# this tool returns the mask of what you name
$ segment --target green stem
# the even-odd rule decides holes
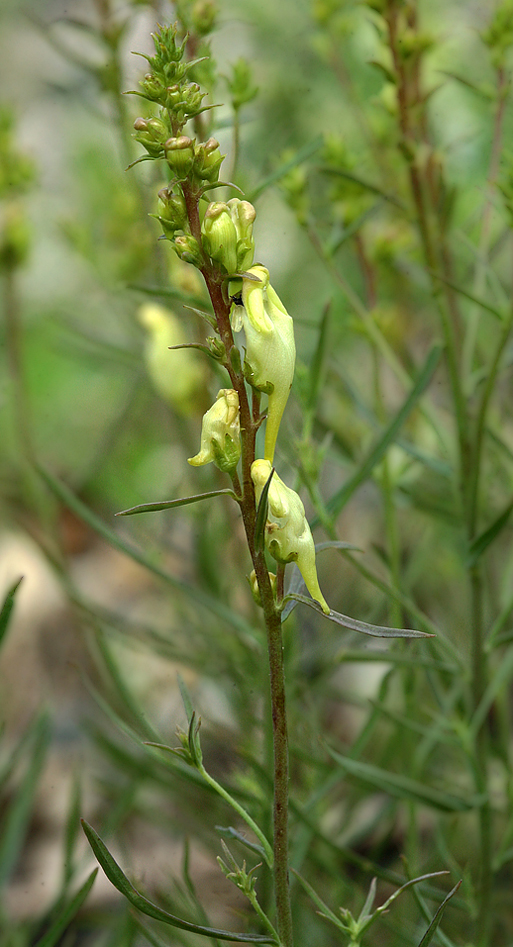
[[[201,763],[197,768],[205,780],[240,816],[252,830],[260,842],[265,853],[265,858],[269,867],[273,868],[273,851],[268,841],[262,831],[243,807],[209,774]]]

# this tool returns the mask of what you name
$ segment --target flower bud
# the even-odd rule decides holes
[[[180,191],[175,194],[171,188],[163,188],[158,192],[158,197],[163,206],[161,212],[157,217],[162,225],[164,232],[167,237],[172,238],[177,230],[184,230],[187,222],[187,212],[184,198]]]
[[[181,136],[169,138],[164,145],[167,163],[178,179],[182,179],[186,178],[193,165],[194,155],[194,141],[186,136]]]
[[[169,135],[169,128],[163,120],[156,118],[146,120],[143,118],[137,118],[134,123],[135,134],[134,138],[145,147],[148,153],[153,157],[160,157],[164,151],[164,143]]]
[[[315,547],[311,531],[306,518],[303,504],[297,493],[285,485],[278,475],[274,472],[268,492],[268,516],[265,533],[266,545],[273,558],[282,564],[296,562],[308,590],[313,599],[319,603],[324,613],[329,615],[330,609],[320,590],[317,574],[315,558]],[[255,489],[257,503],[271,474],[272,466],[269,460],[257,460],[252,463],[251,474]]]
[[[220,167],[223,161],[225,156],[220,154],[218,141],[212,137],[207,142],[198,144],[195,149],[194,172],[201,179],[213,184],[218,180]]]
[[[239,400],[237,392],[232,389],[221,389],[218,393],[216,401],[203,417],[199,454],[187,460],[192,466],[199,466],[214,462],[218,468],[225,472],[230,472],[236,467],[241,453],[239,410]]]
[[[256,211],[253,205],[247,201],[241,200],[237,198],[233,198],[227,203],[237,234],[237,272],[244,272],[252,265],[254,256],[253,223],[256,217]]]
[[[191,234],[184,234],[175,237],[172,242],[173,247],[180,259],[197,267],[201,265],[202,261],[201,251],[197,241]]]
[[[211,32],[214,28],[217,14],[217,8],[213,0],[197,0],[192,9],[192,24],[194,32],[200,36],[204,36]]]
[[[268,394],[268,413],[265,436],[265,458],[272,463],[280,423],[288,398],[293,379],[295,363],[295,347],[293,321],[270,284],[268,270],[258,263],[247,271],[250,275],[258,277],[258,281],[242,277],[243,324],[246,337],[246,357],[245,366],[247,379],[252,386]]]
[[[237,232],[227,204],[223,202],[211,202],[207,209],[202,224],[202,231],[204,246],[211,259],[221,264],[228,274],[236,273],[237,269]]]
[[[148,73],[139,84],[143,94],[148,100],[161,103],[162,105],[165,97],[165,85],[159,78],[151,73]]]
[[[261,595],[256,576],[255,570],[253,570],[247,578],[253,599],[258,606],[262,607]],[[270,572],[268,573],[274,597],[276,594],[276,574]]]

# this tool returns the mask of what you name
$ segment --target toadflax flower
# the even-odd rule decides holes
[[[193,457],[188,459],[188,463],[194,466],[200,466],[213,462],[224,472],[229,472],[236,467],[241,454],[239,408],[239,400],[237,392],[232,389],[221,389],[218,393],[215,403],[203,416],[200,446],[200,452]]]
[[[169,351],[169,347],[185,343],[186,339],[181,323],[171,311],[157,304],[148,303],[141,306],[138,311],[138,319],[148,333],[145,345],[144,354],[147,369],[154,387],[165,400],[169,401],[176,411],[186,416],[197,411],[201,403],[205,382],[205,374],[201,363],[196,354],[189,349],[184,349],[175,352]]]
[[[242,298],[243,308],[242,319],[246,337],[246,377],[252,386],[268,394],[268,414],[266,426],[264,456],[272,464],[279,427],[292,384],[295,365],[295,347],[293,321],[269,282],[269,272],[263,265],[255,264],[242,278]]]
[[[330,609],[320,590],[316,567],[314,542],[301,499],[295,491],[285,485],[275,471],[272,478],[268,494],[268,517],[266,527],[266,544],[270,553],[276,561],[283,563],[296,562],[308,590],[313,599],[320,604],[324,613],[329,615]],[[259,501],[262,491],[269,478],[273,466],[268,459],[260,459],[253,462],[251,470],[252,479],[255,486],[257,503]]]

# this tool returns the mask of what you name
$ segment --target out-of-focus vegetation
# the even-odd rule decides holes
[[[513,941],[511,898],[513,848],[511,531],[513,452],[511,385],[513,165],[510,88],[513,36],[512,2],[295,0],[181,0],[176,4],[95,0],[19,4],[11,0],[0,9],[0,509],[0,598],[5,601],[0,626],[0,947],[199,944],[203,938],[133,914],[94,867],[77,821],[82,815],[96,827],[136,885],[169,911],[195,923],[263,933],[216,864],[223,838],[250,869],[261,859],[237,837],[246,827],[190,766],[148,744],[176,745],[175,727],[186,722],[176,681],[179,671],[201,718],[205,767],[268,833],[273,818],[265,637],[244,577],[250,570],[235,508],[224,495],[203,504],[115,521],[115,511],[228,486],[219,470],[190,468],[185,461],[198,451],[201,416],[225,382],[223,373],[198,351],[167,351],[167,345],[204,341],[210,330],[197,311],[210,305],[197,274],[159,238],[157,191],[168,183],[161,164],[141,161],[132,121],[152,115],[146,101],[123,93],[137,89],[146,64],[130,50],[148,51],[157,22],[182,24],[195,66],[194,78],[218,107],[201,114],[201,139],[216,136],[226,157],[224,172],[257,207],[256,250],[295,321],[298,365],[275,462],[304,498],[317,542],[342,540],[355,548],[327,549],[317,558],[321,585],[333,609],[374,624],[418,628],[436,638],[383,643],[342,629],[298,606],[285,624],[291,767],[291,868],[296,944],[497,947]],[[409,890],[359,939],[339,905],[358,918],[374,876],[380,905],[409,878],[437,871],[450,872]],[[272,905],[272,876],[264,866],[256,870],[260,904]],[[437,930],[426,933],[442,901],[461,878]],[[313,888],[340,925],[318,916]]]

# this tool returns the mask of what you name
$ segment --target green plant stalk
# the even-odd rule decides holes
[[[242,806],[208,773],[202,764],[198,764],[197,768],[205,780],[240,816],[252,830],[260,842],[265,853],[267,864],[271,869],[273,865],[273,852],[264,834]]]
[[[259,589],[267,635],[270,682],[270,693],[273,733],[274,786],[273,811],[273,830],[274,880],[277,926],[282,947],[293,947],[292,919],[288,871],[289,846],[288,841],[288,743],[281,615],[277,608],[263,551],[257,551],[255,545],[256,505],[254,486],[251,476],[251,466],[255,458],[255,439],[261,418],[255,419],[256,411],[251,409],[243,375],[234,368],[231,352],[236,348],[229,318],[231,305],[225,290],[225,278],[214,269],[205,256],[205,262],[200,268],[208,290],[216,318],[220,336],[226,350],[227,368],[233,387],[238,392],[242,446],[242,494],[239,502],[248,546]],[[187,209],[191,233],[202,247],[201,228],[198,208],[199,194],[193,190],[190,182],[184,182],[182,188]]]

